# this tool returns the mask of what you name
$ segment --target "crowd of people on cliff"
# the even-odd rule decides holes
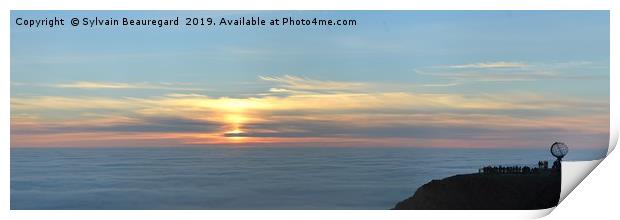
[[[531,168],[528,166],[486,166],[482,168],[479,169],[479,173],[492,174],[526,174],[537,173],[542,170],[549,170],[548,161],[539,161],[538,163],[538,167]]]

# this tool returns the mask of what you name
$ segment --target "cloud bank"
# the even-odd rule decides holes
[[[468,95],[457,93],[431,93],[396,91],[383,85],[366,82],[350,82],[328,81],[288,75],[280,76],[261,76],[256,80],[269,83],[268,90],[246,97],[215,97],[194,93],[174,93],[158,96],[145,97],[49,96],[21,96],[11,98],[11,137],[12,147],[74,146],[78,147],[99,146],[182,146],[186,145],[301,146],[331,146],[416,147],[523,147],[544,146],[554,140],[564,140],[580,147],[598,147],[606,145],[609,119],[608,102],[570,97],[552,96],[523,92]],[[68,83],[63,88],[84,87],[96,89],[111,89],[133,87],[122,83]],[[512,66],[507,63],[478,65],[488,66]]]

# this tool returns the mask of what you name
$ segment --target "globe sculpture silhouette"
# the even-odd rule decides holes
[[[568,147],[565,143],[559,142],[555,142],[555,143],[551,145],[550,151],[553,156],[557,158],[558,161],[561,161],[564,156],[568,153]]]

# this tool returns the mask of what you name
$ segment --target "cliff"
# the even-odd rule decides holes
[[[545,172],[537,174],[474,174],[458,175],[439,180],[434,180],[422,186],[416,191],[414,195],[398,203],[393,209],[447,209],[468,210],[491,209],[521,210],[544,209],[556,206],[559,200],[561,185],[561,177],[560,173],[554,172]]]

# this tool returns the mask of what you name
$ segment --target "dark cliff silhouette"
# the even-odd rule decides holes
[[[521,210],[544,209],[553,207],[557,205],[559,201],[561,186],[561,175],[559,171],[550,169],[537,172],[521,173],[482,173],[458,175],[439,180],[434,180],[422,186],[416,191],[414,195],[407,199],[398,203],[393,209],[445,209],[468,210],[494,209],[513,210]]]

